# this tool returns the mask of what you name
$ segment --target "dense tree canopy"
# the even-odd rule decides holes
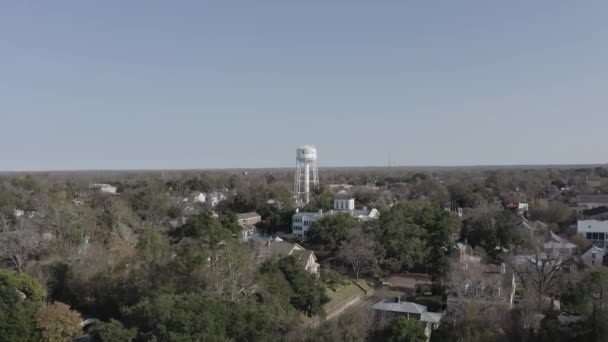
[[[308,234],[309,239],[313,242],[324,244],[330,251],[336,252],[342,242],[346,241],[351,230],[356,229],[362,225],[348,213],[336,213],[336,214],[325,216],[314,223]]]

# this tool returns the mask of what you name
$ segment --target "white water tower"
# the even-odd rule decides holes
[[[310,198],[310,192],[311,188],[317,188],[319,184],[317,161],[317,151],[315,147],[311,145],[300,146],[297,150],[296,161],[296,167],[294,187],[294,194],[297,204],[305,204],[309,202]]]

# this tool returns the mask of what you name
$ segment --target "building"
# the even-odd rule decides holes
[[[582,210],[582,214],[585,219],[602,220],[607,220],[608,218],[608,207],[606,206],[602,206],[600,207],[596,207],[592,209]]]
[[[316,212],[299,212],[296,208],[296,212],[292,217],[292,233],[299,237],[306,237],[308,231],[316,221],[323,217],[336,214],[337,213],[348,213],[354,218],[362,222],[365,222],[377,219],[380,215],[378,210],[373,208],[369,210],[366,208],[360,210],[354,209],[355,205],[354,204],[354,199],[338,199],[334,201],[334,209],[326,212],[320,210]],[[352,207],[353,209],[340,209],[345,207]]]
[[[298,244],[272,240],[264,241],[254,241],[254,255],[258,264],[275,257],[281,258],[289,256],[294,256],[306,271],[316,275],[318,274],[320,265],[318,264],[314,252],[305,249]]]
[[[237,215],[238,222],[241,228],[241,240],[246,241],[257,235],[257,229],[256,225],[261,221],[261,217],[258,213],[254,212],[247,213],[242,213]]]
[[[549,229],[549,227],[544,223],[540,221],[530,221],[522,217],[522,221],[519,226],[525,233],[529,234],[530,238],[539,246],[541,246],[544,253],[552,257],[561,257],[565,259],[573,256],[576,250],[576,245],[559,236]]]
[[[220,201],[224,200],[225,198],[224,194],[220,192],[216,192],[214,193],[206,194],[205,198],[206,200],[205,205],[210,208],[214,208],[218,205]]]
[[[302,237],[307,236],[308,231],[316,221],[324,216],[322,209],[317,212],[299,212],[297,208],[295,213],[292,217],[292,233],[296,236]]]
[[[576,250],[576,245],[561,237],[549,230],[547,236],[543,245],[543,251],[548,255],[554,257],[561,257],[565,259],[573,256]]]
[[[592,244],[582,250],[581,254],[581,258],[586,265],[591,266],[595,266],[602,265],[604,258],[605,254],[605,250],[596,246]]]
[[[429,339],[433,330],[439,328],[440,323],[444,315],[444,313],[428,312],[426,306],[421,305],[411,302],[404,302],[398,296],[395,300],[386,299],[378,302],[371,306],[372,309],[380,312],[380,322],[387,322],[395,318],[402,316],[406,317],[408,320],[411,319],[417,320],[425,323],[425,334],[428,340]]]
[[[604,206],[608,206],[608,195],[600,194],[586,194],[584,195],[577,195],[576,200],[577,206],[586,207],[587,209],[591,209]]]
[[[334,209],[337,210],[354,210],[355,208],[355,199],[353,198],[338,198],[334,199]]]
[[[193,195],[193,200],[192,198],[193,203],[202,203],[202,204],[206,203],[207,194],[202,192],[198,192]]]
[[[117,187],[109,184],[94,183],[96,184],[90,184],[88,189],[97,190],[103,193],[113,194],[117,194]]]
[[[603,249],[606,249],[606,237],[608,237],[608,221],[592,220],[579,220],[577,224],[577,234],[589,240],[596,246]]]

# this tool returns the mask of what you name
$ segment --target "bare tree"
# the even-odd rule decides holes
[[[248,256],[245,249],[238,245],[228,244],[219,245],[210,255],[207,265],[203,266],[200,270],[202,278],[206,280],[207,285],[210,289],[221,297],[229,301],[238,302],[250,295],[252,289],[255,284],[255,268]]]
[[[41,242],[40,236],[33,229],[24,229],[1,233],[0,236],[0,258],[8,260],[15,268],[19,272],[23,272],[29,261],[35,257]]]
[[[511,266],[518,278],[524,290],[531,290],[535,292],[537,301],[537,310],[541,311],[544,298],[551,298],[557,295],[559,292],[561,282],[563,261],[560,257],[547,254],[537,248],[535,252],[529,255],[521,255],[510,257]]]
[[[349,239],[341,247],[338,253],[338,257],[350,264],[358,279],[361,271],[373,264],[374,258],[373,241],[364,235],[360,230],[356,230],[351,233]]]

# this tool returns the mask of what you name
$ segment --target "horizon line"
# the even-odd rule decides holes
[[[79,172],[157,172],[202,171],[211,171],[215,172],[222,171],[236,171],[259,170],[272,170],[295,169],[295,166],[274,166],[270,167],[221,167],[199,168],[136,168],[130,169],[126,168],[90,169],[57,169],[29,170],[0,170],[0,174],[15,173],[56,173]],[[579,167],[597,167],[608,166],[608,163],[584,163],[582,164],[552,163],[550,164],[477,164],[445,165],[372,165],[346,166],[319,166],[319,169],[346,169],[377,168],[394,169],[413,168],[417,169],[434,168],[441,168],[445,169],[456,168],[523,168],[527,167],[540,168],[545,167],[549,168],[554,167],[568,168]]]

